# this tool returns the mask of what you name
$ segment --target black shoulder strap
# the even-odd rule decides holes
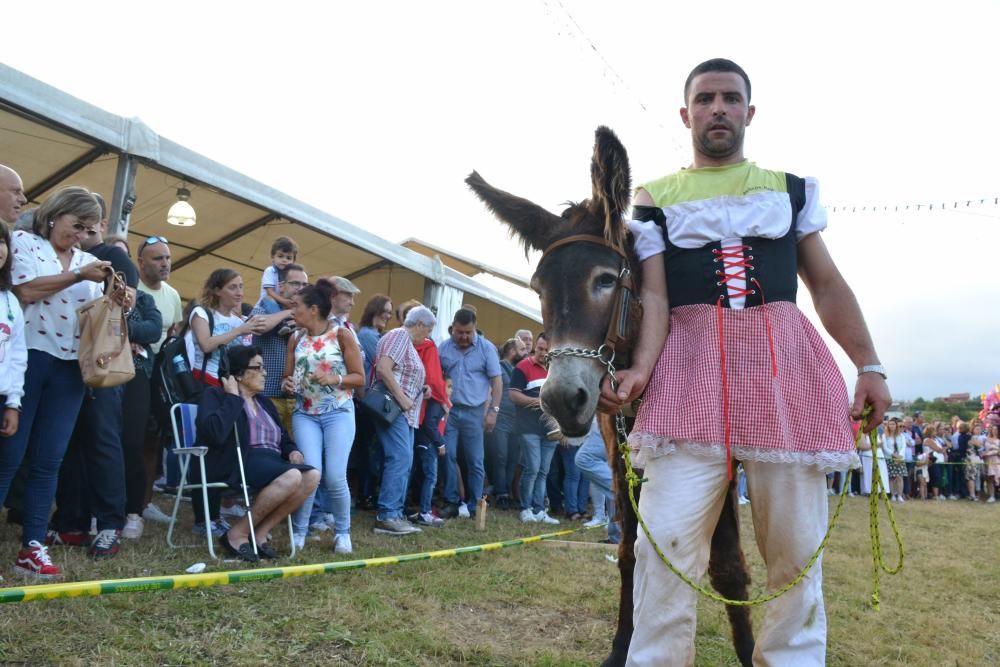
[[[798,216],[805,206],[806,200],[805,179],[794,175],[790,173],[786,173],[786,186],[792,207],[793,217],[793,227],[797,226]]]
[[[633,206],[633,219],[640,221],[652,221],[662,228],[666,224],[665,215],[661,207],[639,206]]]

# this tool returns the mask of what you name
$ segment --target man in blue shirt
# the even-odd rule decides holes
[[[476,313],[464,308],[455,313],[451,330],[451,338],[440,345],[439,352],[443,373],[452,383],[452,408],[445,433],[446,457],[443,462],[444,498],[447,504],[441,513],[444,518],[471,516],[483,491],[485,474],[484,463],[484,434],[492,431],[495,426],[502,396],[502,381],[497,348],[476,331]],[[464,503],[458,492],[457,456],[460,445],[468,472]]]

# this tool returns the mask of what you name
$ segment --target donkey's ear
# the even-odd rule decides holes
[[[596,130],[594,151],[591,168],[593,194],[592,202],[600,219],[604,221],[605,238],[619,247],[624,246],[625,228],[622,217],[629,205],[631,196],[631,184],[629,163],[626,151],[612,130],[602,125]]]
[[[527,200],[495,188],[487,183],[475,170],[464,180],[468,185],[496,216],[510,227],[511,233],[519,237],[525,250],[526,256],[530,249],[543,251],[566,223],[562,218]]]

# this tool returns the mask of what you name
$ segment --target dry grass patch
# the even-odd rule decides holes
[[[11,604],[0,611],[0,659],[1,663],[143,665],[186,664],[271,664],[287,658],[303,665],[594,665],[607,654],[617,610],[617,569],[605,559],[605,550],[530,546],[495,552],[334,574],[214,588]],[[958,502],[910,502],[896,510],[908,552],[903,576],[883,577],[881,613],[870,609],[871,569],[866,501],[849,500],[824,559],[831,665],[976,665],[1000,663],[998,582],[1000,575],[1000,507]],[[116,559],[95,564],[82,549],[53,548],[54,560],[75,580],[118,578],[178,573],[197,560],[207,561],[206,548],[167,550],[162,527],[153,525],[139,543],[128,543]],[[355,558],[440,549],[519,537],[542,529],[520,525],[514,513],[491,512],[488,530],[481,534],[465,521],[402,539],[372,534],[372,515],[360,512],[354,519]],[[708,601],[699,606],[698,665],[735,665],[724,609]],[[758,591],[766,577],[754,543],[748,508],[744,508],[743,539]],[[309,543],[303,555],[279,564],[335,561],[329,540]],[[0,525],[3,559],[12,560],[19,533]],[[895,562],[889,527],[884,525],[887,560]],[[210,570],[239,569],[237,563],[209,563]],[[597,530],[570,539],[598,539]],[[759,628],[764,610],[753,612]]]

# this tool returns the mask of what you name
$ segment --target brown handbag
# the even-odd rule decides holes
[[[128,335],[124,306],[120,303],[127,289],[123,273],[118,272],[109,275],[105,282],[104,295],[78,308],[77,313],[80,333],[79,362],[85,384],[93,388],[108,388],[127,383],[136,375]]]

